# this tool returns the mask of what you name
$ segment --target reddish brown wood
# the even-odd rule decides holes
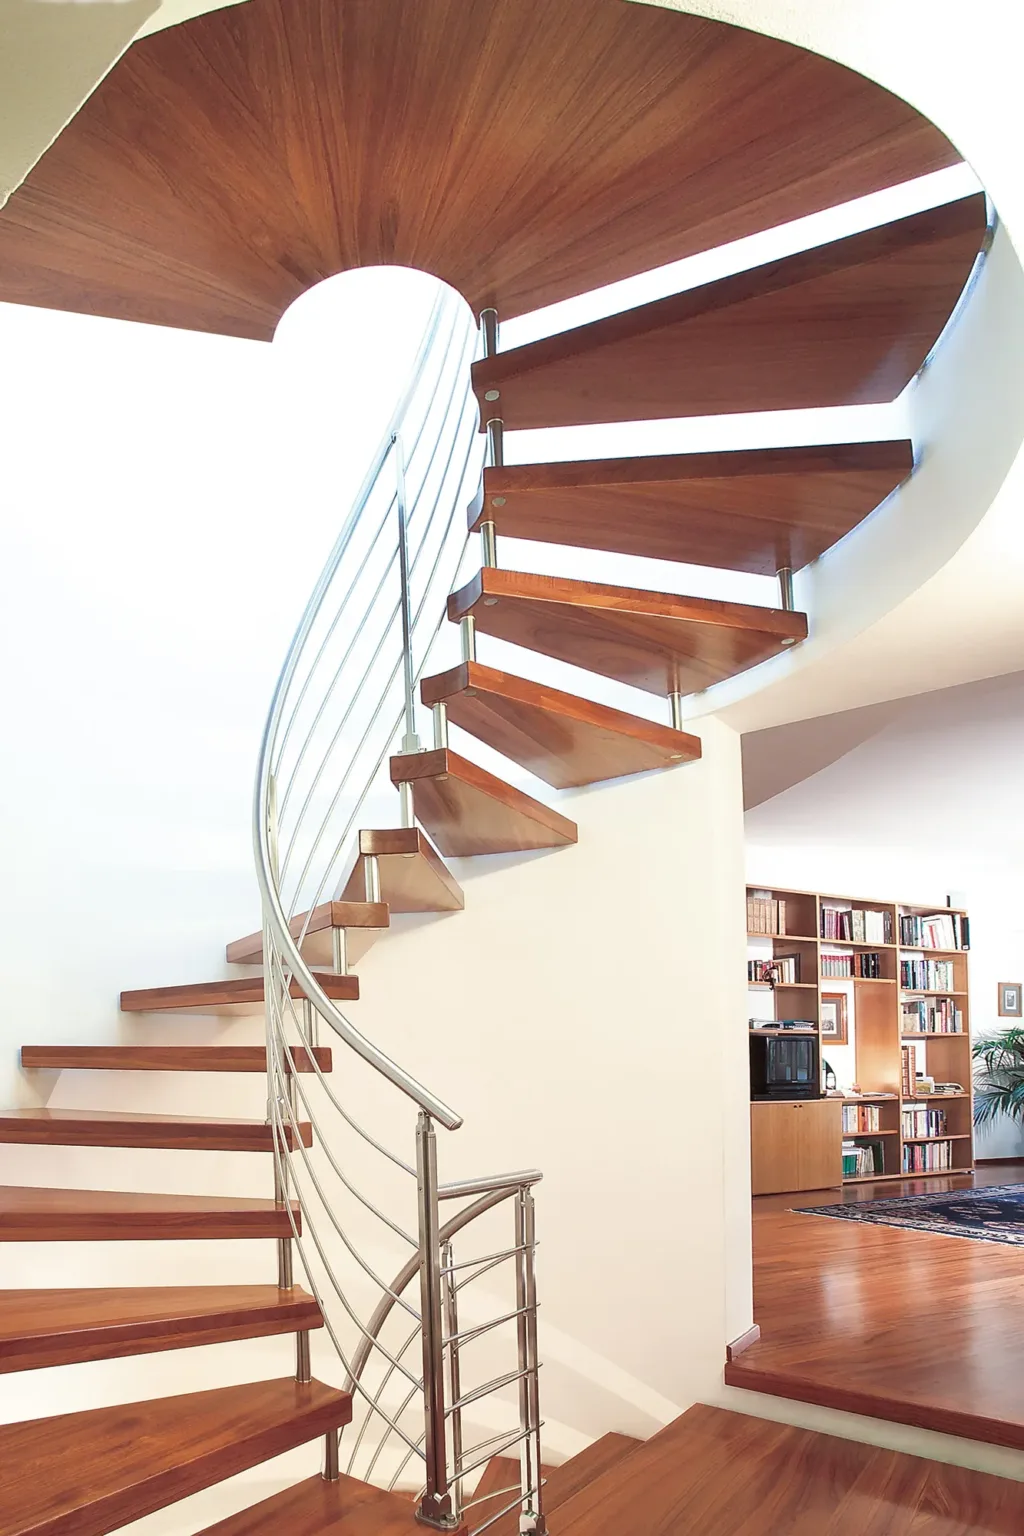
[[[134,990],[121,993],[120,1006],[122,1011],[143,1012],[184,1011],[213,1014],[262,1011],[264,1000],[264,980],[262,976],[250,977],[237,977],[215,982]],[[359,997],[358,977],[319,971],[315,976],[328,997],[336,1000],[353,1001]],[[304,995],[298,981],[292,980],[291,997],[300,998]]]
[[[556,1468],[545,1468],[544,1509],[547,1520],[557,1509],[560,1514],[554,1528],[560,1533],[566,1516],[565,1511],[578,1493],[616,1468],[643,1443],[622,1434],[609,1433],[596,1440],[583,1451]],[[490,1536],[519,1536],[519,1511],[515,1510],[504,1514],[489,1527]],[[638,1532],[642,1526],[629,1526]],[[518,1475],[518,1464],[512,1464]]]
[[[199,1536],[420,1536],[426,1527],[416,1521],[414,1503],[404,1494],[388,1492],[343,1475],[337,1482],[327,1483],[319,1476],[308,1479],[207,1528]],[[466,1526],[460,1525],[452,1536],[465,1536]]]
[[[621,1536],[626,1530],[654,1536],[802,1536],[981,1536],[1014,1536],[1020,1527],[1022,1492],[1020,1483],[698,1404],[561,1507],[557,1536]]]
[[[299,1288],[285,1292],[274,1286],[208,1286],[129,1289],[43,1290],[0,1291],[0,1372],[12,1372],[82,1361],[113,1358],[318,1328],[324,1323],[315,1299]]]
[[[700,739],[652,722],[471,661],[423,681],[420,693],[425,704],[446,703],[449,720],[556,787],[569,788],[635,773],[675,766],[701,757]]]
[[[265,1074],[267,1070],[266,1047],[246,1046],[22,1046],[20,1063],[24,1069],[57,1070],[112,1070],[253,1073]],[[292,1061],[299,1072],[310,1073],[314,1071],[313,1058],[324,1073],[332,1071],[332,1056],[330,1048],[316,1047],[311,1052],[301,1047],[292,1047]]]
[[[253,1383],[7,1425],[0,1429],[0,1462],[5,1470],[0,1485],[0,1531],[9,1536],[100,1536],[351,1421],[351,1400],[347,1394],[314,1382],[303,1385],[288,1379]]]
[[[726,1359],[730,1362],[735,1360],[760,1339],[760,1327],[755,1324],[741,1335],[726,1346]]]
[[[473,581],[449,598],[448,616],[454,623],[472,613],[479,631],[657,694],[698,690],[744,671],[807,636],[807,616],[796,612],[584,582],[485,567]]]
[[[288,1211],[271,1200],[9,1186],[0,1186],[0,1241],[80,1241],[275,1238],[291,1236]],[[296,1202],[291,1211],[301,1233],[301,1212]]]
[[[731,569],[772,576],[782,567],[799,569],[822,554],[868,515],[914,468],[911,442],[896,441],[489,467],[484,470],[485,498],[470,520],[472,529],[488,518],[494,520],[500,535]]]
[[[363,930],[386,929],[389,925],[389,911],[385,903],[331,901],[319,905],[310,913],[299,914],[290,924],[290,930],[296,938],[306,930],[300,951],[310,964],[331,965],[331,930],[335,928]],[[244,938],[228,943],[226,957],[230,963],[261,964],[263,956],[263,933],[260,929]]]
[[[240,1151],[272,1151],[274,1144],[272,1127],[261,1121],[60,1109],[30,1108],[0,1111],[0,1143]],[[298,1128],[303,1146],[312,1145],[311,1125],[300,1121]],[[295,1140],[290,1127],[284,1129],[289,1147]]]
[[[375,855],[379,860],[381,896],[392,912],[437,912],[461,910],[464,906],[463,892],[427,836],[417,827],[360,831],[359,855]],[[365,870],[360,856],[351,871],[343,893],[343,900],[361,900],[365,895]]]
[[[446,0],[251,0],[135,43],[11,199],[0,221],[0,299],[269,339],[283,309],[309,285],[349,266],[395,263],[436,272],[478,306],[493,304],[507,317],[954,163],[960,158],[946,139],[906,103],[834,62],[754,32],[652,6],[601,0],[498,0],[481,6]]]
[[[726,1381],[732,1385],[1024,1450],[1024,1406],[1019,1387],[1024,1374],[1024,1332],[1019,1319],[1020,1251],[998,1244],[796,1214],[793,1207],[972,1187],[971,1175],[957,1178],[907,1180],[754,1201],[755,1314],[763,1338],[726,1369]],[[972,1175],[977,1185],[1014,1182],[1005,1169],[991,1168]]]
[[[565,846],[578,840],[576,823],[452,751],[443,749],[391,758],[390,767],[392,783],[412,783],[416,818],[422,823],[442,853],[451,856],[465,856]]]
[[[474,381],[483,419],[499,415],[510,429],[668,417],[884,402],[894,399],[921,366],[958,300],[985,235],[985,198],[978,195],[534,342],[475,363]]]

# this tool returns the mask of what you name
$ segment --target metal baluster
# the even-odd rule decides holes
[[[777,572],[780,591],[780,605],[783,610],[793,611],[795,607],[793,581],[793,570],[789,567],[780,567]]]
[[[458,1313],[458,1296],[456,1279],[453,1269],[453,1251],[450,1241],[444,1244],[441,1251],[441,1265],[444,1276],[443,1288],[444,1300],[444,1325],[448,1340],[448,1389],[451,1408],[451,1427],[453,1482],[453,1519],[458,1523],[464,1503],[462,1478],[463,1446],[461,1395],[461,1374]]]
[[[520,1427],[523,1438],[520,1447],[522,1506],[519,1531],[547,1536],[542,1503],[542,1491],[537,1332],[537,1306],[535,1264],[535,1202],[529,1185],[519,1190],[516,1200],[516,1246],[519,1251],[516,1264],[517,1320],[520,1380],[519,1386]]]
[[[448,747],[448,722],[446,705],[443,701],[434,705],[432,710],[433,724],[433,737],[435,749],[443,749]]]
[[[684,726],[683,703],[683,694],[678,691],[673,691],[669,695],[672,727],[677,730],[683,730]]]
[[[431,1117],[421,1110],[417,1124],[417,1185],[419,1216],[420,1284],[425,1425],[424,1438],[426,1489],[417,1511],[417,1517],[424,1523],[437,1529],[446,1530],[456,1527],[447,1468],[441,1266],[439,1230],[436,1138]]]
[[[486,423],[488,446],[488,461],[491,467],[504,467],[503,439],[504,427],[503,419],[495,414]],[[480,312],[484,358],[493,356],[498,352],[499,332],[497,311],[491,307]],[[490,517],[480,525],[483,565],[489,567],[497,567],[496,524]],[[488,394],[498,398],[497,392],[492,391]]]
[[[406,491],[404,451],[400,435],[395,434],[392,439],[395,454],[396,500],[398,527],[403,659],[403,679],[405,732],[402,739],[402,753],[417,753],[422,749],[416,726],[415,695],[415,670],[412,651],[412,636],[413,618],[409,579],[408,512]],[[399,786],[402,827],[412,827],[415,823],[412,782],[404,781]]]

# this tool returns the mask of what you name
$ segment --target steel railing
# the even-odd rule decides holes
[[[392,1487],[420,1476],[420,1520],[439,1529],[453,1528],[474,1508],[484,1529],[504,1512],[520,1509],[522,1529],[543,1532],[538,1379],[533,1171],[445,1184],[438,1180],[436,1129],[457,1130],[460,1116],[357,1029],[314,970],[315,909],[338,897],[359,858],[358,834],[366,809],[385,793],[384,764],[400,738],[403,753],[419,750],[415,694],[466,548],[464,510],[479,492],[483,449],[469,372],[479,339],[465,303],[448,292],[435,303],[410,380],[302,616],[277,683],[260,749],[254,811],[254,845],[263,912],[269,1119],[273,1129],[276,1198],[289,1215],[292,1236],[278,1242],[279,1285],[292,1287],[297,1267],[321,1307],[328,1342],[355,1402],[347,1472]],[[465,1499],[466,1483],[486,1460],[516,1448],[520,1457],[520,1481],[500,1510]],[[327,1437],[324,1476],[341,1475],[336,1431]],[[311,1376],[310,1338],[298,1335],[297,1376]],[[511,1242],[496,1234],[494,1225],[510,1201],[515,1215]],[[346,943],[335,934],[329,959],[334,971],[347,972]],[[323,1069],[321,1037],[343,1047],[331,1075]],[[368,899],[376,894],[380,869],[367,858],[362,879]],[[412,825],[411,795],[399,800],[402,823]],[[448,1202],[464,1202],[453,1217],[441,1221]],[[507,1413],[513,1423],[487,1434]]]

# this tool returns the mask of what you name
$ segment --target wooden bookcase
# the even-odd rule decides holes
[[[852,1023],[853,1081],[861,1088],[860,1096],[845,1102],[879,1107],[879,1130],[841,1133],[840,1141],[883,1144],[883,1172],[842,1180],[851,1183],[906,1177],[927,1178],[974,1170],[973,1105],[968,949],[910,948],[901,944],[901,917],[954,913],[966,919],[959,909],[750,885],[746,896],[785,904],[784,933],[748,932],[748,960],[794,960],[799,980],[784,983],[749,983],[749,1017],[808,1021],[819,1039],[823,1074],[831,1045],[821,1033],[822,995],[852,991]],[[886,941],[825,938],[822,929],[826,911],[883,914]],[[962,1029],[949,1033],[909,1031],[905,1026],[904,1004],[941,1004],[945,1006],[960,1011]],[[936,988],[916,990],[902,986],[901,962],[917,960],[949,962],[953,985],[947,992]],[[904,1093],[902,1046],[914,1046],[916,1070],[939,1081],[960,1083],[962,1091],[956,1094]],[[946,1132],[929,1138],[905,1134],[903,1109],[910,1102],[945,1112]],[[948,1143],[950,1168],[905,1171],[913,1146],[941,1143]],[[877,971],[871,976],[829,976],[830,956],[872,956],[868,961],[853,959],[852,966]],[[755,1138],[755,1156],[764,1136],[762,1129]],[[754,1189],[764,1184],[755,1167]]]

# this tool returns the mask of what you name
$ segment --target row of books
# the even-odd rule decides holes
[[[904,1099],[913,1098],[917,1090],[916,1083],[917,1074],[916,1065],[916,1047],[911,1044],[904,1044],[901,1048],[901,1091]]]
[[[868,909],[834,907],[823,904],[821,908],[821,937],[856,943],[877,943],[890,944],[894,942],[892,916],[891,912]]]
[[[880,1117],[880,1105],[855,1105],[844,1105],[842,1111],[842,1130],[844,1135],[873,1133],[881,1130]]]
[[[965,914],[950,912],[942,912],[927,916],[901,915],[899,919],[901,945],[908,948],[926,949],[965,950],[970,946],[969,921]]]
[[[931,999],[903,999],[901,1006],[901,1032],[906,1033],[950,1034],[963,1032],[963,1013],[951,997]]]
[[[911,990],[936,991],[951,991],[955,989],[954,962],[950,960],[916,960],[900,959],[900,982],[902,987]]]
[[[843,1178],[869,1177],[882,1174],[884,1170],[884,1155],[881,1141],[862,1143],[844,1140],[842,1146]]]
[[[773,985],[796,984],[800,979],[800,956],[779,956],[771,960],[748,960],[747,964],[748,982],[765,982]]]
[[[786,901],[768,896],[747,896],[747,929],[750,934],[786,935]]]
[[[901,1116],[901,1129],[904,1138],[940,1136],[946,1134],[948,1127],[946,1110],[934,1108],[921,1103],[904,1104]]]
[[[926,1144],[908,1144],[903,1147],[903,1173],[929,1172],[950,1169],[952,1165],[952,1144],[949,1140]]]
[[[878,979],[882,972],[882,956],[876,952],[859,952],[847,954],[821,954],[820,959],[820,970],[822,978],[847,978]]]

